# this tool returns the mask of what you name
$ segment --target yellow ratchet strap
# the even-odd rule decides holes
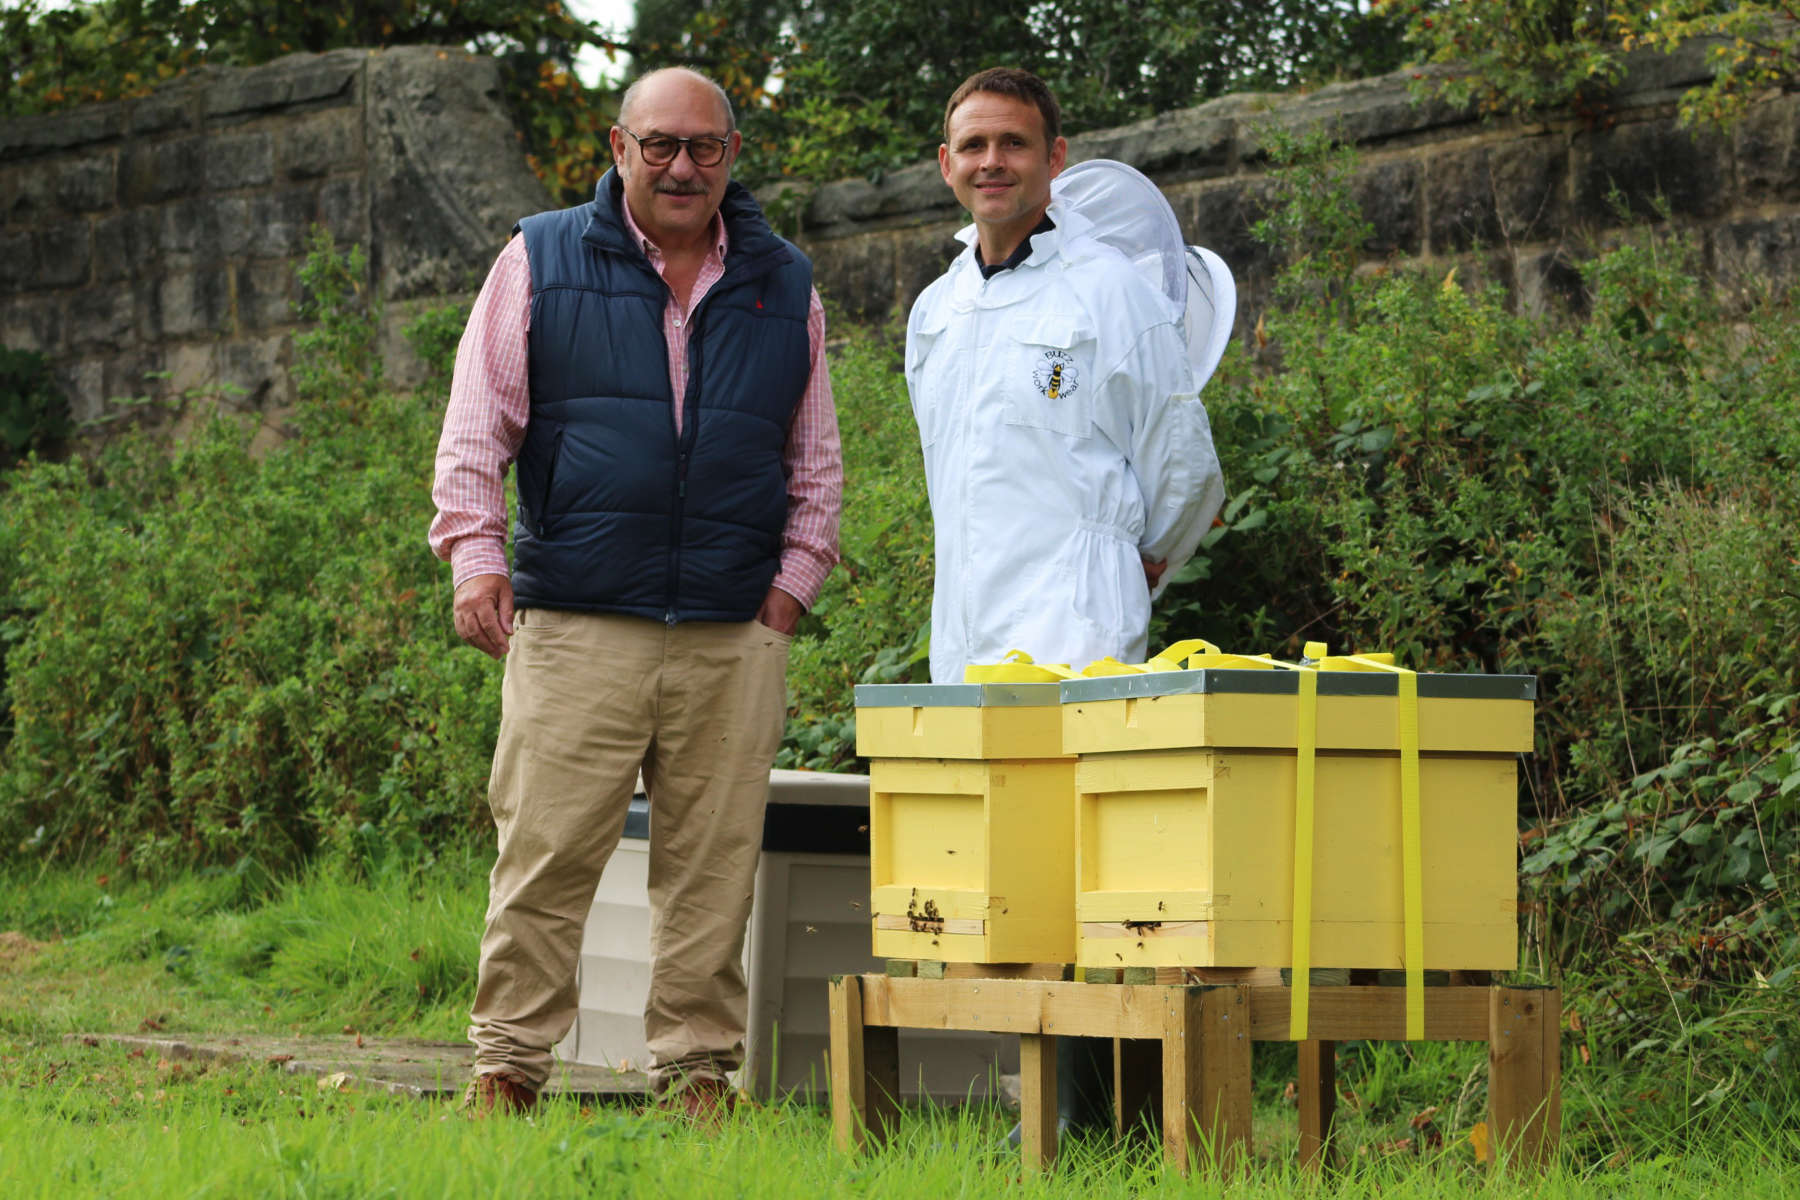
[[[1413,671],[1394,665],[1391,655],[1345,655],[1343,669],[1384,671],[1396,674],[1401,768],[1401,799],[1406,1039],[1421,1040],[1424,1036],[1422,870],[1417,675]]]
[[[1309,1016],[1310,982],[1310,950],[1313,888],[1315,783],[1318,673],[1310,666],[1300,665],[1298,683],[1298,725],[1296,745],[1296,782],[1293,903],[1292,922],[1290,1040],[1306,1041]],[[1322,643],[1306,643],[1303,654],[1310,659],[1323,659],[1326,649]]]
[[[964,683],[1051,682],[1078,677],[1069,666],[1061,664],[1038,664],[1025,652],[1015,649],[1008,652],[998,664],[971,664],[965,667]]]

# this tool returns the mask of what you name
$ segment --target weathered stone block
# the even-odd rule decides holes
[[[213,391],[217,385],[216,342],[181,344],[169,347],[164,354],[165,368],[170,374],[163,385],[169,395],[182,395]]]
[[[36,159],[8,166],[0,175],[0,213],[6,224],[15,227],[29,226],[53,213],[53,185],[55,159]]]
[[[12,234],[0,233],[0,294],[21,292],[34,289],[37,285],[34,267],[33,240],[29,233],[21,232]]]
[[[269,256],[300,254],[304,252],[309,229],[317,220],[317,203],[315,189],[307,186],[296,186],[261,194],[252,199],[249,244],[255,254]]]
[[[93,256],[95,283],[113,283],[154,272],[158,219],[155,210],[129,210],[100,217],[93,224]]]
[[[57,380],[68,399],[72,418],[77,424],[98,418],[104,410],[106,367],[100,359],[91,357],[80,357],[71,361],[65,360],[57,366]]]
[[[1470,123],[1471,114],[1437,100],[1413,101],[1404,72],[1374,78],[1333,84],[1301,96],[1281,96],[1266,104],[1267,116],[1247,111],[1241,119],[1237,158],[1240,163],[1265,160],[1272,129],[1295,133],[1321,129],[1348,144],[1371,147],[1403,139],[1410,140],[1444,127]]]
[[[1234,162],[1239,128],[1238,122],[1191,109],[1164,113],[1119,128],[1082,134],[1069,139],[1069,163],[1099,158],[1125,162],[1150,175],[1187,177],[1221,175],[1230,170]]]
[[[205,155],[205,184],[208,190],[221,191],[263,186],[270,182],[273,176],[273,144],[269,133],[258,132],[239,135],[214,135],[207,140]]]
[[[1580,273],[1567,249],[1558,248],[1515,256],[1512,268],[1515,307],[1522,312],[1537,314],[1561,312],[1584,314],[1588,308],[1588,296]]]
[[[1406,158],[1377,163],[1358,172],[1351,186],[1351,195],[1374,230],[1363,246],[1367,253],[1382,256],[1398,253],[1416,255],[1421,249],[1421,165],[1416,159]]]
[[[349,103],[356,98],[356,82],[370,51],[350,49],[321,54],[295,53],[252,69],[224,74],[206,89],[203,108],[207,118],[218,118],[298,105],[334,101]]]
[[[1734,222],[1714,228],[1710,238],[1711,273],[1726,298],[1733,306],[1743,310],[1800,280],[1800,214]]]
[[[130,107],[130,125],[132,136],[140,138],[190,127],[198,123],[200,90],[188,79],[164,87],[132,103]]]
[[[320,185],[316,209],[316,222],[330,232],[334,240],[341,245],[357,242],[366,243],[370,237],[370,203],[366,181],[360,177],[346,177],[328,181]]]
[[[1266,179],[1257,177],[1205,183],[1184,194],[1176,210],[1187,242],[1209,248],[1221,257],[1241,284],[1247,278],[1269,275],[1272,268],[1271,251],[1253,236],[1252,227],[1267,215],[1273,202],[1273,189]]]
[[[329,174],[357,169],[362,165],[363,153],[359,111],[333,108],[298,120],[281,134],[278,150],[281,173],[290,180],[311,179]]]
[[[58,203],[67,209],[77,212],[90,212],[111,207],[116,201],[116,151],[107,150],[63,164],[58,173],[55,192]]]
[[[232,322],[229,272],[222,268],[176,272],[160,280],[156,296],[157,326],[163,336],[175,337],[222,335],[229,332]]]
[[[88,221],[76,220],[40,230],[32,235],[34,270],[38,286],[69,286],[88,282],[91,265],[91,239]]]
[[[288,262],[262,262],[238,266],[235,273],[238,327],[245,330],[260,330],[291,324],[295,321],[293,305],[298,296],[293,267]]]
[[[288,339],[284,334],[231,340],[216,346],[215,358],[219,383],[242,392],[237,402],[241,406],[260,408],[291,403],[293,398],[291,384],[288,377]]]
[[[549,197],[523,160],[500,89],[497,63],[427,46],[389,50],[368,60],[369,237],[381,249],[382,287],[387,300],[457,292],[483,277],[517,219],[550,207]]]
[[[959,219],[963,215],[935,162],[925,162],[885,174],[878,184],[865,179],[844,180],[822,186],[815,191],[802,214],[802,228],[805,232],[833,239],[864,230],[877,223],[912,224]]]
[[[127,146],[120,159],[120,201],[127,206],[158,202],[185,195],[197,190],[203,176],[205,156],[205,137],[187,136],[160,143],[134,143]]]
[[[1722,212],[1730,197],[1718,184],[1731,176],[1727,144],[1719,134],[1681,128],[1671,117],[1617,126],[1606,133],[1581,136],[1574,142],[1575,173],[1575,219],[1598,226],[1619,224],[1622,218],[1608,197],[1615,192],[1631,219],[1654,218],[1664,206],[1673,216],[1706,217]]]
[[[1757,105],[1749,111],[1735,130],[1734,146],[1739,186],[1745,199],[1777,198],[1787,200],[1800,199],[1800,96],[1787,95]]]
[[[216,234],[212,204],[189,198],[142,211],[149,213],[155,238],[155,249],[163,269],[185,268],[201,257],[212,257]]]
[[[165,383],[159,378],[165,359],[163,348],[152,346],[140,346],[103,358],[102,395],[103,407],[116,411],[124,402],[166,394]]]
[[[264,252],[261,243],[264,232],[259,220],[259,207],[262,197],[255,195],[238,195],[208,198],[197,205],[204,214],[208,256],[233,258]]]
[[[0,161],[10,161],[37,153],[70,149],[123,136],[127,127],[126,109],[121,103],[85,105],[56,113],[0,120]]]
[[[895,248],[889,236],[842,238],[820,244],[810,254],[814,262],[815,282],[822,295],[831,300],[846,316],[859,321],[881,320],[891,314],[895,304]]]
[[[63,313],[61,298],[50,296],[21,296],[0,302],[0,346],[16,349],[34,350],[46,354],[57,354],[62,348]]]
[[[81,290],[70,296],[67,305],[67,341],[69,349],[85,353],[106,352],[125,349],[135,342],[134,303],[130,289],[95,287]]]
[[[945,271],[965,246],[953,236],[962,225],[958,221],[920,228],[899,230],[893,234],[896,269],[895,311],[903,319],[920,293]]]
[[[1427,161],[1430,213],[1429,246],[1434,253],[1457,253],[1475,246],[1532,240],[1542,231],[1560,229],[1567,218],[1567,144],[1558,136],[1535,136],[1433,155]]]
[[[103,148],[80,156],[60,155],[26,162],[8,173],[5,208],[7,222],[14,224],[31,224],[56,220],[72,212],[90,212],[112,206],[114,199],[114,150]]]

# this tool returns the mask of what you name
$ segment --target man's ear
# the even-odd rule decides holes
[[[1066,163],[1067,151],[1067,143],[1065,138],[1059,136],[1054,141],[1050,149],[1050,174],[1053,179],[1063,170]]]
[[[947,145],[941,143],[938,149],[938,158],[941,175],[946,184],[950,183],[949,153]]]
[[[625,149],[625,136],[619,126],[615,125],[609,129],[608,139],[615,166],[622,180],[626,176]]]

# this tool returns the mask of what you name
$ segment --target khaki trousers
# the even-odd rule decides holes
[[[688,1077],[722,1077],[742,1064],[748,1007],[742,953],[761,844],[769,771],[784,728],[787,637],[756,622],[666,624],[628,616],[530,609],[518,611],[504,675],[501,722],[488,795],[499,836],[469,1035],[476,1047],[476,1074],[505,1070],[540,1088],[552,1070],[551,1048],[569,1032],[577,1010],[577,966],[584,925],[603,868],[620,840],[637,774],[641,769],[651,807],[648,897],[651,911],[651,980],[645,1016],[652,1082],[658,1092]]]

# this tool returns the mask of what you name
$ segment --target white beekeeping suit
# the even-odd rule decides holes
[[[1042,661],[1083,665],[1099,657],[1144,660],[1151,599],[1141,560],[1166,560],[1171,575],[1191,556],[1223,501],[1224,489],[1190,357],[1182,307],[1146,280],[1146,272],[1098,237],[1093,221],[1054,194],[1047,214],[1055,228],[1033,236],[1027,259],[984,280],[974,257],[974,226],[958,235],[971,246],[915,302],[908,326],[906,374],[921,439],[935,527],[936,563],[930,666],[934,682],[960,682],[967,664],[996,661],[1015,647]]]

